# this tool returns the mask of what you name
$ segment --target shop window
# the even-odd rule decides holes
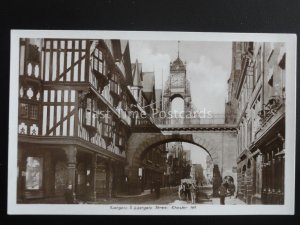
[[[27,157],[26,170],[26,189],[29,190],[39,190],[42,188],[43,170],[43,162],[42,158],[38,157]]]
[[[26,118],[28,117],[28,104],[22,103],[20,103],[20,116]]]

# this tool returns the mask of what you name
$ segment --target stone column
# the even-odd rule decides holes
[[[74,146],[70,145],[64,148],[64,150],[66,155],[67,161],[68,179],[67,185],[72,188],[73,193],[75,196],[75,184],[76,186],[75,179],[76,174],[77,156],[77,148]]]

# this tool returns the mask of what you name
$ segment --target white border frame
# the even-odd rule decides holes
[[[191,32],[162,32],[118,31],[74,31],[58,30],[54,31],[46,30],[11,30],[10,82],[9,121],[9,140],[8,163],[8,191],[7,214],[24,214],[39,215],[43,214],[56,215],[164,215],[294,215],[295,193],[295,161],[296,139],[296,60],[297,47],[296,49],[297,37],[295,34],[275,34],[241,33],[213,33]],[[223,42],[230,41],[279,42],[286,42],[286,124],[285,187],[285,205],[228,205],[224,206],[218,205],[185,205],[187,209],[181,209],[175,208],[174,205],[157,205],[168,209],[157,209],[155,205],[92,205],[36,204],[16,204],[17,178],[17,171],[18,109],[18,98],[19,70],[19,38],[65,38],[110,39],[141,40],[210,41]],[[111,209],[111,206],[116,207],[124,207],[127,209]],[[146,209],[142,207],[152,207],[152,209]],[[134,207],[140,207],[140,209],[134,209]]]

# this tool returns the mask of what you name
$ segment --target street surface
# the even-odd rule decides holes
[[[160,197],[157,199],[155,193],[151,193],[150,190],[146,190],[140,195],[133,196],[127,195],[121,195],[116,197],[109,200],[105,199],[100,199],[95,202],[89,202],[89,204],[145,204],[143,205],[152,204],[158,205],[161,204],[165,204],[178,205],[191,204],[191,201],[179,200],[177,188],[173,187],[174,188],[161,188]],[[220,203],[220,198],[211,197],[212,191],[211,187],[202,187],[200,195],[196,204],[208,204],[219,205]],[[244,202],[234,197],[226,197],[225,204],[230,205],[245,204]]]

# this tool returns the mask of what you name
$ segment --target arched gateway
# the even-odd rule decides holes
[[[141,155],[142,157],[143,152],[156,145],[163,144],[169,142],[185,142],[194,144],[206,150],[211,157],[214,165],[213,178],[213,183],[214,195],[222,180],[222,177],[229,176],[233,177],[236,182],[237,178],[234,167],[236,159],[236,150],[237,146],[236,139],[236,131],[234,126],[224,125],[212,126],[200,126],[192,130],[179,128],[179,130],[150,132],[137,132],[132,134],[128,141],[127,162],[126,172],[128,180],[129,189],[131,194],[137,194],[141,192],[141,190],[138,173],[139,168],[142,164]]]
[[[126,169],[128,190],[132,194],[136,194],[142,192],[139,174],[139,169],[142,165],[142,157],[143,153],[152,147],[169,142],[187,142],[201,147],[207,151],[211,157],[214,165],[213,174],[213,184],[214,193],[215,195],[223,176],[232,176],[236,182],[236,151],[237,147],[236,136],[236,128],[234,125],[224,124],[223,119],[212,121],[208,118],[193,118],[187,117],[193,113],[189,81],[187,78],[186,64],[179,58],[179,47],[178,49],[178,56],[176,60],[170,63],[170,73],[163,93],[162,106],[162,110],[168,114],[172,109],[171,104],[174,99],[178,97],[184,100],[184,112],[180,113],[183,118],[175,118],[170,117],[162,118],[154,118],[155,124],[137,123],[139,126],[135,127],[128,141],[127,160],[127,165]]]

